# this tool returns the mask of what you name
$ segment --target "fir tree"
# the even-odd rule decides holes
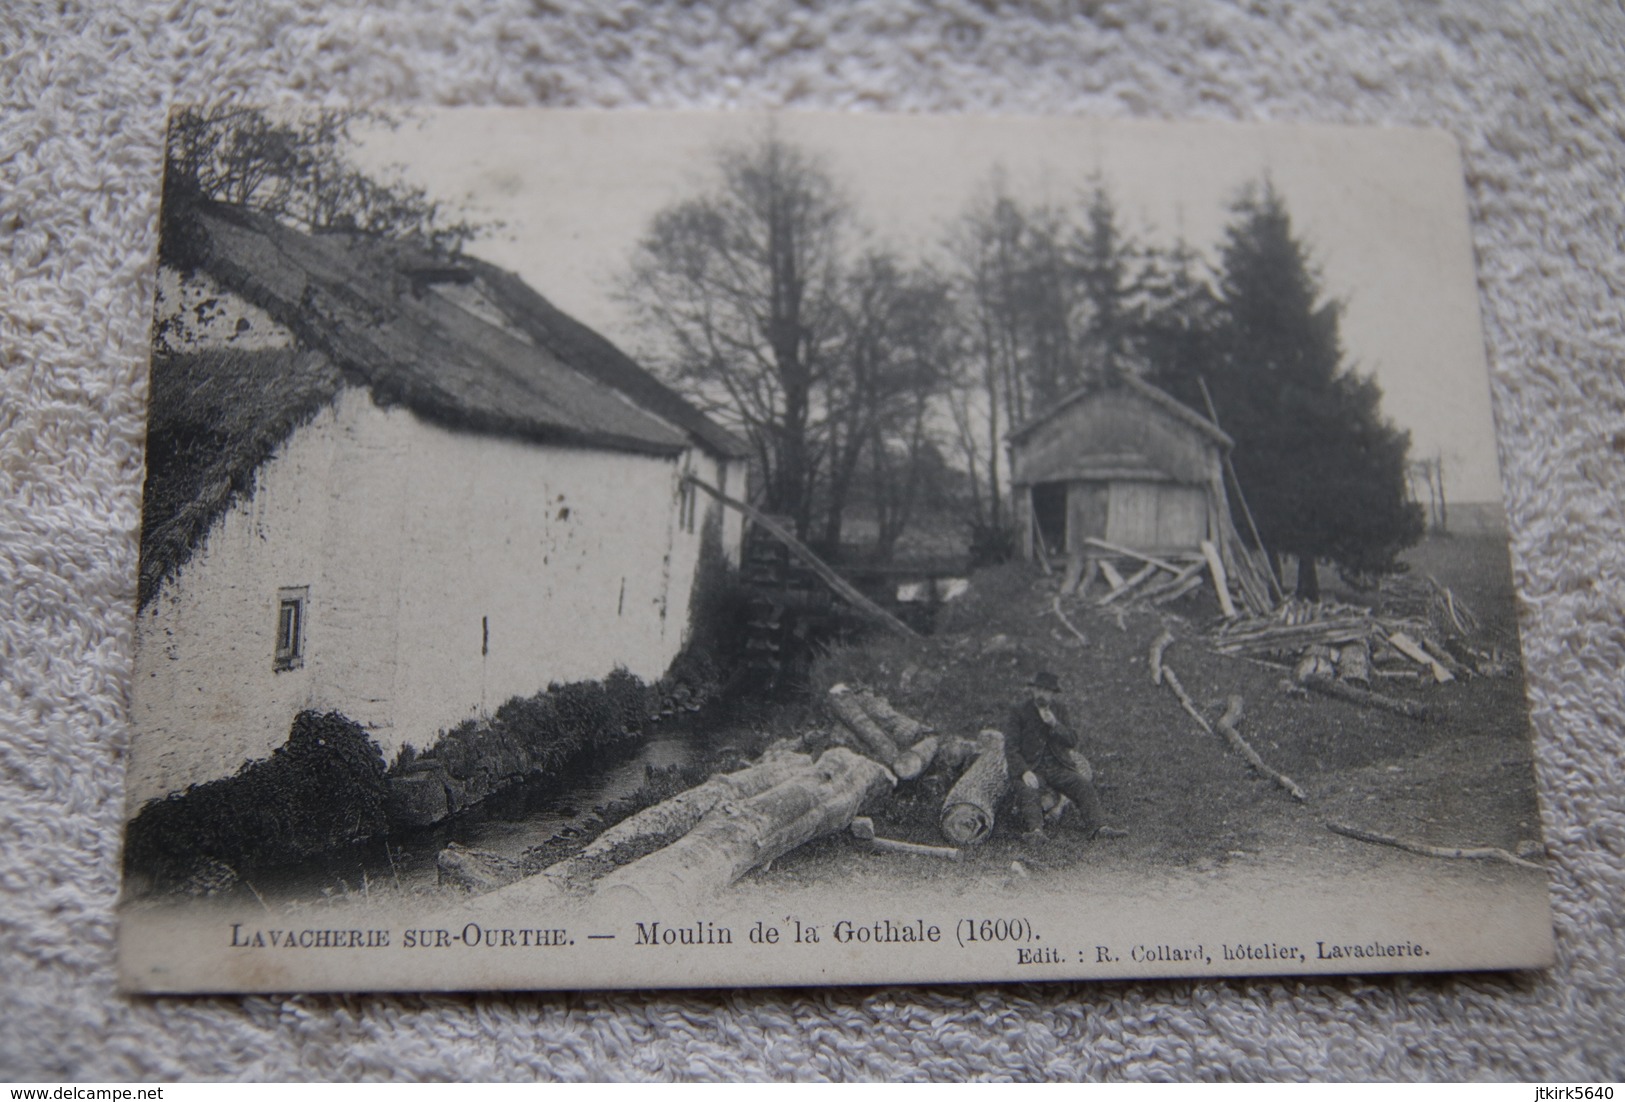
[[[1238,202],[1222,248],[1218,289],[1217,369],[1209,380],[1221,425],[1235,438],[1234,465],[1269,551],[1295,555],[1299,561],[1298,593],[1313,600],[1319,595],[1316,561],[1329,560],[1350,571],[1371,572],[1395,569],[1397,552],[1419,541],[1423,530],[1421,510],[1406,499],[1405,478],[1409,436],[1382,417],[1380,387],[1347,367],[1339,333],[1340,304],[1323,298],[1320,282],[1279,194],[1267,182],[1262,190],[1248,190]]]

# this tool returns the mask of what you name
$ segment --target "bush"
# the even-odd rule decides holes
[[[618,668],[601,682],[585,681],[551,685],[544,693],[509,699],[488,718],[468,720],[443,734],[428,750],[398,760],[396,774],[415,763],[438,762],[457,787],[453,811],[474,803],[531,774],[555,775],[578,763],[583,756],[611,750],[635,735],[657,703],[655,692],[629,672]]]
[[[1015,529],[1006,525],[978,522],[970,524],[970,541],[968,550],[970,570],[975,570],[1008,562],[1015,557],[1018,547],[1018,539]]]
[[[329,849],[363,840],[387,830],[385,766],[379,748],[356,723],[341,714],[306,711],[296,716],[287,742],[266,759],[246,763],[238,773],[147,804],[127,828],[125,855],[126,871],[151,878],[156,888],[183,888],[198,870],[224,865],[238,875],[253,869],[290,864]]]

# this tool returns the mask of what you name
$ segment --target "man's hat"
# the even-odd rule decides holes
[[[1061,693],[1061,686],[1056,675],[1048,671],[1038,671],[1032,678],[1029,684],[1032,688],[1053,693]]]

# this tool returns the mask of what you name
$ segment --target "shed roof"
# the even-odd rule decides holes
[[[1132,375],[1121,375],[1114,384],[1090,384],[1077,388],[1057,401],[1043,413],[1026,421],[1008,434],[1008,440],[1013,445],[1019,444],[1034,432],[1080,402],[1103,393],[1117,385],[1132,392],[1184,424],[1208,437],[1222,448],[1232,448],[1234,440],[1214,423],[1158,388]]]

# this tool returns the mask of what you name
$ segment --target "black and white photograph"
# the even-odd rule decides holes
[[[1526,691],[1462,169],[1455,140],[1439,131],[1025,117],[475,110],[316,110],[195,106],[171,113],[159,227],[119,927],[121,984],[138,992],[543,989],[1209,977],[1541,968],[1554,956]]]

